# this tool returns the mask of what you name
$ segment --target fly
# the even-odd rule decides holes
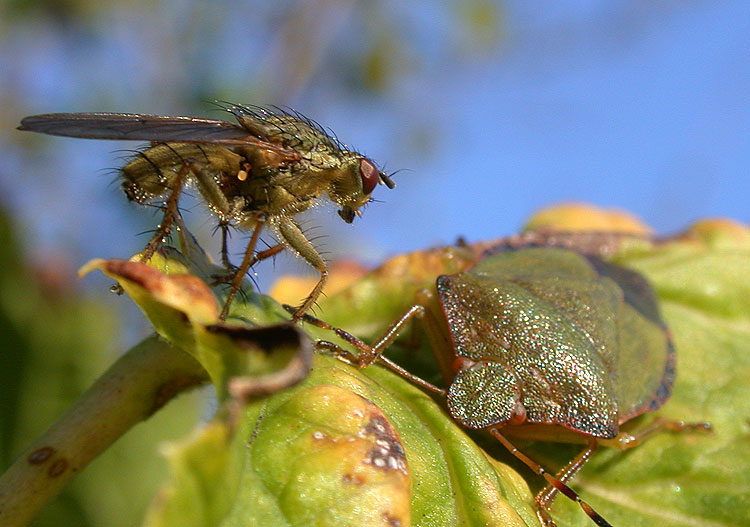
[[[164,210],[163,220],[141,255],[141,261],[147,262],[169,234],[177,216],[180,193],[187,183],[194,184],[212,213],[218,217],[222,236],[221,262],[229,271],[230,288],[220,318],[226,319],[232,299],[240,288],[245,275],[254,264],[289,248],[320,273],[320,279],[293,315],[295,322],[316,302],[327,280],[328,270],[325,261],[294,219],[295,215],[308,209],[325,196],[339,207],[338,214],[346,223],[351,223],[379,183],[394,189],[394,181],[370,159],[348,148],[316,122],[292,110],[218,103],[219,107],[235,116],[237,124],[223,120],[121,113],[59,113],[30,116],[23,119],[18,129],[59,136],[93,139],[151,141],[151,146],[136,155],[122,169],[122,187],[128,198],[140,204],[161,203]],[[252,232],[241,263],[237,268],[230,265],[227,253],[227,233],[231,226]],[[265,225],[275,233],[279,244],[255,253],[258,236]]]

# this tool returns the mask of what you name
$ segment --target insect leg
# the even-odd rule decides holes
[[[229,231],[229,221],[226,216],[231,215],[231,206],[224,192],[218,183],[216,177],[216,173],[209,170],[204,166],[194,161],[192,169],[193,175],[201,193],[206,200],[212,207],[220,218],[219,227],[222,233],[221,260],[224,267],[228,269],[232,269],[228,256],[228,247],[227,243]],[[203,149],[199,147],[207,161],[210,164],[210,160]]]
[[[358,338],[343,329],[337,328],[309,314],[303,314],[301,320],[317,327],[332,331],[343,340],[350,344],[361,353],[355,357],[348,351],[335,344],[328,341],[319,341],[315,343],[316,349],[329,351],[345,362],[364,368],[377,361],[411,382],[421,387],[445,397],[446,391],[414,375],[384,356],[383,352],[391,345],[403,330],[404,326],[413,318],[421,318],[426,309],[420,305],[414,305],[393,323],[377,340],[373,346],[368,345]],[[285,309],[292,314],[296,312],[296,308],[284,304]]]
[[[228,243],[229,223],[225,220],[221,220],[219,224],[219,228],[221,229],[222,238],[221,251],[221,257],[222,265],[227,269],[231,269],[232,267],[228,257],[228,248],[227,241]]]
[[[166,203],[164,216],[154,235],[148,243],[141,255],[141,262],[146,262],[150,259],[166,237],[169,235],[177,210],[178,199],[182,189],[183,183],[189,171],[193,169],[194,163],[186,161],[179,170]]]
[[[598,442],[594,439],[590,439],[586,448],[577,455],[564,467],[554,476],[563,484],[567,484],[575,475],[589,460],[598,447]],[[552,503],[560,491],[551,483],[536,495],[535,500],[538,512],[538,516],[544,525],[552,525],[554,524],[549,513]]]
[[[265,223],[265,215],[261,214],[257,218],[254,231],[248,244],[241,264],[237,269],[234,274],[226,300],[222,310],[219,316],[220,320],[225,320],[229,310],[229,307],[233,298],[239,290],[245,275],[250,267],[254,254],[254,250],[261,230]]]
[[[284,250],[285,246],[282,244],[278,244],[255,254],[253,259],[251,263],[251,266],[258,262],[274,256]]]
[[[565,482],[550,474],[543,468],[520,451],[511,443],[495,428],[489,428],[488,431],[512,454],[535,472],[546,479],[549,485],[580,505],[584,512],[600,527],[613,527],[588,504],[580,498],[578,494],[565,484]],[[540,519],[545,527],[554,527],[555,525],[548,512],[538,508],[538,514]],[[585,450],[568,465],[575,464],[576,459],[580,456],[584,461],[565,479],[570,479],[588,458]],[[563,473],[568,467],[563,468]]]
[[[284,243],[293,250],[321,274],[321,278],[307,297],[294,313],[293,317],[293,321],[299,321],[304,313],[312,306],[320,295],[328,278],[328,270],[325,262],[309,240],[307,238],[297,223],[290,218],[280,218],[276,223],[277,230]]]
[[[639,445],[644,441],[653,435],[664,431],[679,432],[677,433],[693,431],[712,432],[712,425],[707,422],[688,422],[677,420],[673,420],[662,417],[658,417],[654,421],[632,433],[621,433],[608,444],[622,450],[626,450]]]

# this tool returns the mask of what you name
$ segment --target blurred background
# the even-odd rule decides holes
[[[394,253],[454,242],[461,235],[470,242],[515,233],[535,209],[563,201],[579,201],[629,210],[662,234],[674,233],[699,217],[720,216],[750,222],[750,148],[750,3],[729,1],[523,1],[455,0],[451,2],[378,0],[242,1],[0,0],[0,206],[12,227],[3,226],[4,272],[0,324],[18,333],[18,353],[5,355],[3,386],[19,386],[3,399],[2,449],[8,461],[67,404],[94,377],[113,354],[148,332],[148,326],[123,297],[108,295],[109,280],[93,276],[78,284],[74,271],[92,257],[127,257],[142,249],[158,219],[149,210],[128,203],[116,182],[116,170],[137,144],[49,137],[14,130],[24,115],[52,112],[106,111],[227,118],[207,104],[213,100],[290,106],[332,129],[344,141],[396,174],[397,189],[378,188],[362,218],[347,226],[328,207],[315,210],[303,220],[327,237],[317,242],[330,257],[354,255],[371,265]],[[50,525],[69,515],[75,525],[132,525],[135,498],[123,494],[121,511],[111,502],[107,513],[71,496],[58,501]],[[215,222],[198,203],[185,202],[186,220],[206,248],[218,255],[219,237],[211,235]],[[257,271],[262,292],[282,272],[312,272],[287,254]],[[66,325],[57,301],[81,318],[91,308],[106,320],[61,341]],[[65,378],[41,382],[34,388],[20,388],[22,379],[38,376],[37,367]],[[121,461],[148,449],[140,444],[119,454]],[[30,299],[58,307],[45,313],[29,306]],[[244,233],[233,236],[233,255],[244,249]],[[58,359],[64,367],[50,367],[50,342]],[[49,404],[39,406],[39,394],[49,390]],[[27,335],[29,323],[41,328],[38,335]],[[102,487],[95,478],[87,486],[93,493]],[[85,301],[74,297],[83,288]],[[103,481],[112,475],[102,467]]]

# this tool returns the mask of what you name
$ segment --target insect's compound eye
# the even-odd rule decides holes
[[[363,193],[368,196],[374,189],[378,183],[379,179],[379,171],[372,161],[366,158],[360,158],[359,170],[362,181]]]

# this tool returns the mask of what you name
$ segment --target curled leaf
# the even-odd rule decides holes
[[[273,392],[300,381],[309,369],[313,351],[310,340],[302,331],[288,323],[259,327],[236,323],[230,326],[219,320],[219,305],[213,292],[203,280],[186,272],[191,269],[190,264],[173,249],[162,248],[150,264],[120,260],[93,260],[80,269],[81,276],[97,268],[116,280],[150,320],[159,334],[194,357],[206,369],[216,388],[219,399],[223,400],[231,392],[242,400]]]

